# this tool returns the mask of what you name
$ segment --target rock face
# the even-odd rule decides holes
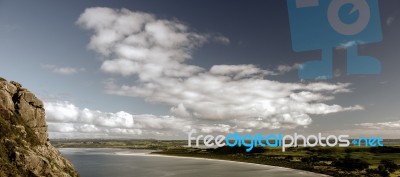
[[[48,139],[47,128],[45,120],[45,112],[43,102],[37,98],[34,94],[24,88],[18,82],[8,82],[4,79],[0,77],[0,176],[31,176],[35,177],[44,176],[48,177],[53,176],[62,177],[79,176],[70,162],[63,157],[58,150],[51,145]]]

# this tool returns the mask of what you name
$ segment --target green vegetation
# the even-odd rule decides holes
[[[347,171],[363,170],[368,169],[368,168],[370,164],[364,160],[360,159],[351,158],[349,153],[343,158],[339,158],[332,161],[332,165],[337,168]]]
[[[10,162],[15,154],[11,153],[16,146],[17,145],[15,141],[11,139],[7,139],[3,137],[9,137],[13,132],[12,129],[12,125],[7,122],[7,121],[0,117],[0,142],[1,140],[0,147],[0,176],[7,176],[10,174],[19,174],[17,169],[12,165],[11,166]],[[11,135],[13,136],[15,136],[15,135]]]
[[[278,166],[309,171],[335,176],[396,176],[400,175],[399,167],[400,161],[400,147],[383,147],[367,148],[355,147],[341,148],[337,147],[332,148],[328,147],[302,148],[290,148],[285,152],[281,152],[281,148],[268,148],[264,149],[258,148],[256,152],[246,153],[244,148],[234,147],[236,148],[224,147],[213,149],[204,149],[186,148],[165,150],[157,153],[167,155],[183,156],[218,159],[229,160],[244,162]]]
[[[20,145],[25,143],[21,142],[24,141],[22,135],[24,129],[26,133],[26,137],[25,139],[27,143],[31,146],[35,146],[39,144],[39,140],[35,134],[33,129],[25,125],[24,121],[20,117],[15,114],[10,115],[10,120],[7,120],[0,116],[0,172],[0,176],[7,176],[14,175],[18,174],[22,176],[29,176],[29,174],[21,174],[24,173],[16,169],[15,165],[12,165],[12,162],[16,159],[15,149]]]
[[[367,173],[372,174],[376,174],[378,176],[386,177],[390,176],[390,174],[395,172],[399,169],[399,165],[395,164],[394,161],[386,159],[382,159],[384,160],[381,160],[381,164],[375,169],[369,169],[368,168]]]

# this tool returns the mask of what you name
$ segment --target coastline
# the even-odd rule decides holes
[[[130,156],[142,156],[153,157],[174,158],[182,159],[201,160],[214,161],[228,163],[233,163],[245,165],[249,165],[268,168],[273,169],[279,169],[279,170],[295,172],[299,173],[299,175],[304,174],[319,176],[324,177],[329,177],[329,175],[304,170],[285,167],[271,165],[246,162],[230,160],[220,159],[201,157],[179,156],[175,155],[157,154],[158,151],[153,150],[149,149],[134,149],[114,148],[59,148],[59,150],[72,150],[72,149],[76,150],[80,149],[89,150],[99,149],[112,150],[121,150],[126,151],[128,150],[133,151],[137,150],[142,151],[149,151],[147,152],[133,152],[129,153],[121,152],[116,152],[112,153],[113,155]]]
[[[382,160],[377,162],[376,157],[378,156],[395,163],[399,163],[400,156],[399,149],[400,151],[399,140],[395,141],[390,146],[386,146],[382,148],[370,147],[361,147],[353,146],[345,148],[336,147],[332,148],[317,147],[312,149],[308,148],[294,148],[283,153],[278,149],[269,148],[262,152],[258,150],[252,153],[245,153],[245,150],[236,148],[202,149],[188,148],[182,147],[188,142],[179,140],[171,141],[149,140],[74,140],[64,141],[51,141],[59,148],[66,148],[73,151],[73,149],[94,154],[99,153],[101,150],[96,151],[96,149],[109,149],[108,153],[118,152],[119,155],[154,156],[159,155],[165,157],[165,156],[177,158],[191,158],[244,163],[255,165],[262,165],[268,167],[275,167],[309,172],[313,174],[320,174],[317,176],[361,176],[369,173],[378,174],[377,167],[382,164]],[[369,165],[361,169],[355,169],[359,163]],[[390,173],[393,176],[400,176],[400,169]],[[346,166],[341,165],[344,161],[347,162]],[[137,153],[146,151],[148,153]],[[336,165],[331,163],[337,162]]]
[[[201,157],[195,157],[177,156],[172,155],[156,154],[144,154],[144,156],[149,156],[162,157],[181,158],[186,159],[190,159],[199,160],[197,159],[205,160],[216,161],[232,163],[236,163],[248,165],[258,166],[263,167],[267,167],[280,169],[285,170],[294,171],[298,172],[302,174],[312,174],[320,176],[329,177],[329,175],[322,174],[309,171],[302,170],[284,167],[270,165],[253,163],[247,162],[236,161],[230,160],[217,159]]]

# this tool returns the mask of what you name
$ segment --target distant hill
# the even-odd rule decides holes
[[[45,112],[43,102],[37,98],[34,94],[29,91],[16,82],[8,82],[4,79],[0,77],[0,176],[28,176],[30,177],[43,176],[72,177],[79,176],[71,163],[61,155],[59,151],[51,145],[48,139],[47,128],[45,120]]]

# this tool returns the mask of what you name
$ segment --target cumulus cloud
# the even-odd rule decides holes
[[[132,136],[145,134],[150,135],[155,131],[153,130],[169,132],[169,133],[177,131],[182,132],[188,131],[191,124],[188,120],[178,118],[171,116],[158,116],[147,114],[136,115],[121,111],[115,113],[109,112],[104,112],[96,110],[92,110],[87,108],[82,109],[69,102],[45,102],[46,118],[49,128],[50,135],[54,138],[59,138],[60,133],[70,133],[74,134],[79,133],[94,137],[95,136],[102,137],[106,136],[111,137],[127,135]]]
[[[349,83],[328,83],[324,82],[308,83],[286,83],[267,79],[268,77],[296,69],[300,65],[286,66],[282,65],[274,71],[270,71],[251,64],[235,65],[214,65],[209,69],[185,63],[192,57],[192,52],[209,40],[208,35],[192,32],[189,27],[180,21],[174,20],[159,19],[150,13],[96,7],[87,9],[78,19],[77,24],[93,32],[89,44],[89,48],[100,54],[103,60],[101,71],[125,76],[137,76],[138,80],[134,83],[119,83],[114,79],[110,79],[105,82],[106,93],[125,96],[142,97],[148,101],[162,103],[171,106],[171,113],[181,118],[180,120],[189,120],[205,127],[200,128],[205,131],[210,131],[232,129],[244,131],[266,128],[294,128],[298,126],[307,126],[312,122],[311,115],[322,115],[345,111],[359,110],[363,108],[358,105],[346,107],[335,104],[329,105],[326,101],[333,100],[336,94],[350,92]]]
[[[366,123],[356,124],[356,126],[359,126],[370,129],[378,129],[382,130],[393,129],[400,129],[400,120],[397,121],[387,122],[369,123]]]
[[[207,36],[188,31],[188,29],[183,23],[176,21],[157,19],[153,15],[141,12],[132,12],[126,9],[118,10],[97,7],[86,9],[84,13],[78,19],[77,24],[87,29],[91,30],[95,33],[92,37],[88,47],[98,52],[106,58],[101,67],[103,71],[111,73],[120,74],[124,76],[137,75],[144,81],[150,80],[154,78],[165,77],[183,77],[192,75],[202,70],[202,68],[184,64],[183,62],[191,57],[191,53],[193,48],[202,44],[207,41]]]
[[[213,124],[209,125],[201,125],[197,127],[200,131],[200,132],[205,133],[213,133],[215,132],[229,134],[227,133],[231,133],[232,127],[230,125],[224,124]]]
[[[238,79],[249,78],[249,77],[254,78],[261,78],[268,75],[276,75],[276,73],[272,71],[264,70],[263,70],[259,68],[254,65],[249,64],[247,65],[213,65],[209,71],[210,74],[217,75],[226,76],[230,76],[234,79]]]
[[[131,86],[125,85],[119,86],[113,81],[108,82],[106,88],[108,93],[127,96],[136,96],[143,97],[151,101],[167,103],[172,106],[179,105],[185,107],[185,111],[197,118],[201,119],[224,120],[228,120],[252,117],[259,117],[263,119],[269,119],[289,113],[318,114],[326,114],[344,111],[362,109],[362,106],[343,107],[339,105],[330,105],[322,103],[323,101],[332,100],[335,93],[348,92],[348,84],[331,84],[323,83],[301,84],[282,83],[273,81],[258,79],[233,79],[237,75],[229,76],[223,76],[203,73],[205,74],[183,80],[170,80],[165,82],[149,83],[137,86]],[[304,117],[296,117],[299,119]]]
[[[42,65],[42,67],[51,71],[58,74],[65,75],[72,75],[80,72],[85,71],[85,68],[81,68],[67,67],[59,67],[55,65]]]
[[[124,111],[120,111],[115,113],[111,112],[105,112],[97,110],[93,110],[86,108],[80,108],[69,102],[65,101],[59,101],[55,102],[45,102],[46,119],[49,129],[50,138],[74,138],[79,135],[80,138],[113,138],[117,137],[136,138],[150,138],[156,136],[159,138],[171,138],[188,132],[192,129],[198,130],[199,133],[232,133],[233,131],[242,130],[232,121],[227,121],[225,124],[191,119],[187,117],[182,118],[177,116],[158,116],[150,114],[142,114],[136,115]],[[175,108],[177,112],[185,116],[187,116],[185,112],[181,113],[186,109],[181,105]]]
[[[48,121],[61,122],[76,122],[78,119],[80,112],[80,110],[74,105],[67,102],[57,102],[53,103],[51,102],[46,104],[46,108],[47,118]]]
[[[179,104],[178,106],[174,107],[171,108],[170,111],[173,115],[175,115],[179,117],[190,118],[192,117],[191,113],[185,108],[183,104]]]

